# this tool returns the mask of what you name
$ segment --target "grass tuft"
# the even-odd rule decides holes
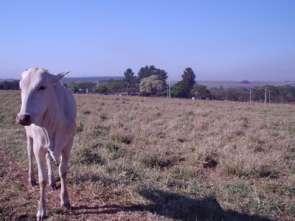
[[[94,150],[88,149],[83,149],[77,153],[77,155],[76,159],[82,164],[88,165],[92,164],[103,165],[105,164],[105,160],[98,154],[100,153],[95,152],[95,148]]]

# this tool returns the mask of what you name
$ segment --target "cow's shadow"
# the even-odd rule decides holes
[[[99,206],[99,205],[91,207],[84,205],[77,206],[72,208],[73,214],[77,215],[82,214],[114,214],[122,211],[129,212],[141,211],[142,212],[146,211],[151,212],[158,215],[179,220],[188,221],[215,221],[219,220],[240,221],[270,221],[270,219],[256,215],[245,214],[230,210],[223,210],[220,205],[215,198],[194,199],[187,196],[155,189],[139,189],[139,194],[143,197],[149,200],[151,203],[147,205],[140,204],[128,206],[117,205],[113,204],[114,205]]]

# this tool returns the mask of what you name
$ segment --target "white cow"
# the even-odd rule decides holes
[[[45,189],[49,177],[49,185],[55,187],[55,182],[50,163],[50,156],[59,163],[59,173],[61,184],[61,193],[60,198],[62,207],[70,208],[70,204],[66,184],[66,177],[68,162],[75,132],[76,107],[74,98],[71,92],[63,86],[60,80],[65,74],[53,75],[49,73],[46,69],[40,68],[30,68],[22,73],[20,82],[21,96],[21,108],[16,118],[17,122],[25,126],[27,141],[27,147],[29,162],[29,183],[34,184],[34,176],[32,168],[32,154],[34,153],[37,162],[40,191],[40,200],[38,205],[37,220],[43,220],[46,213]],[[46,165],[47,163],[48,175],[46,172]]]

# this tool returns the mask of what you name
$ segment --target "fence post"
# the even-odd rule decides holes
[[[264,99],[264,103],[267,103],[267,88],[265,87]]]

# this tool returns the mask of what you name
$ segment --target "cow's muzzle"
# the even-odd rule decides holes
[[[30,115],[26,114],[22,115],[17,115],[16,118],[16,122],[24,126],[29,126],[31,123],[31,119]]]

